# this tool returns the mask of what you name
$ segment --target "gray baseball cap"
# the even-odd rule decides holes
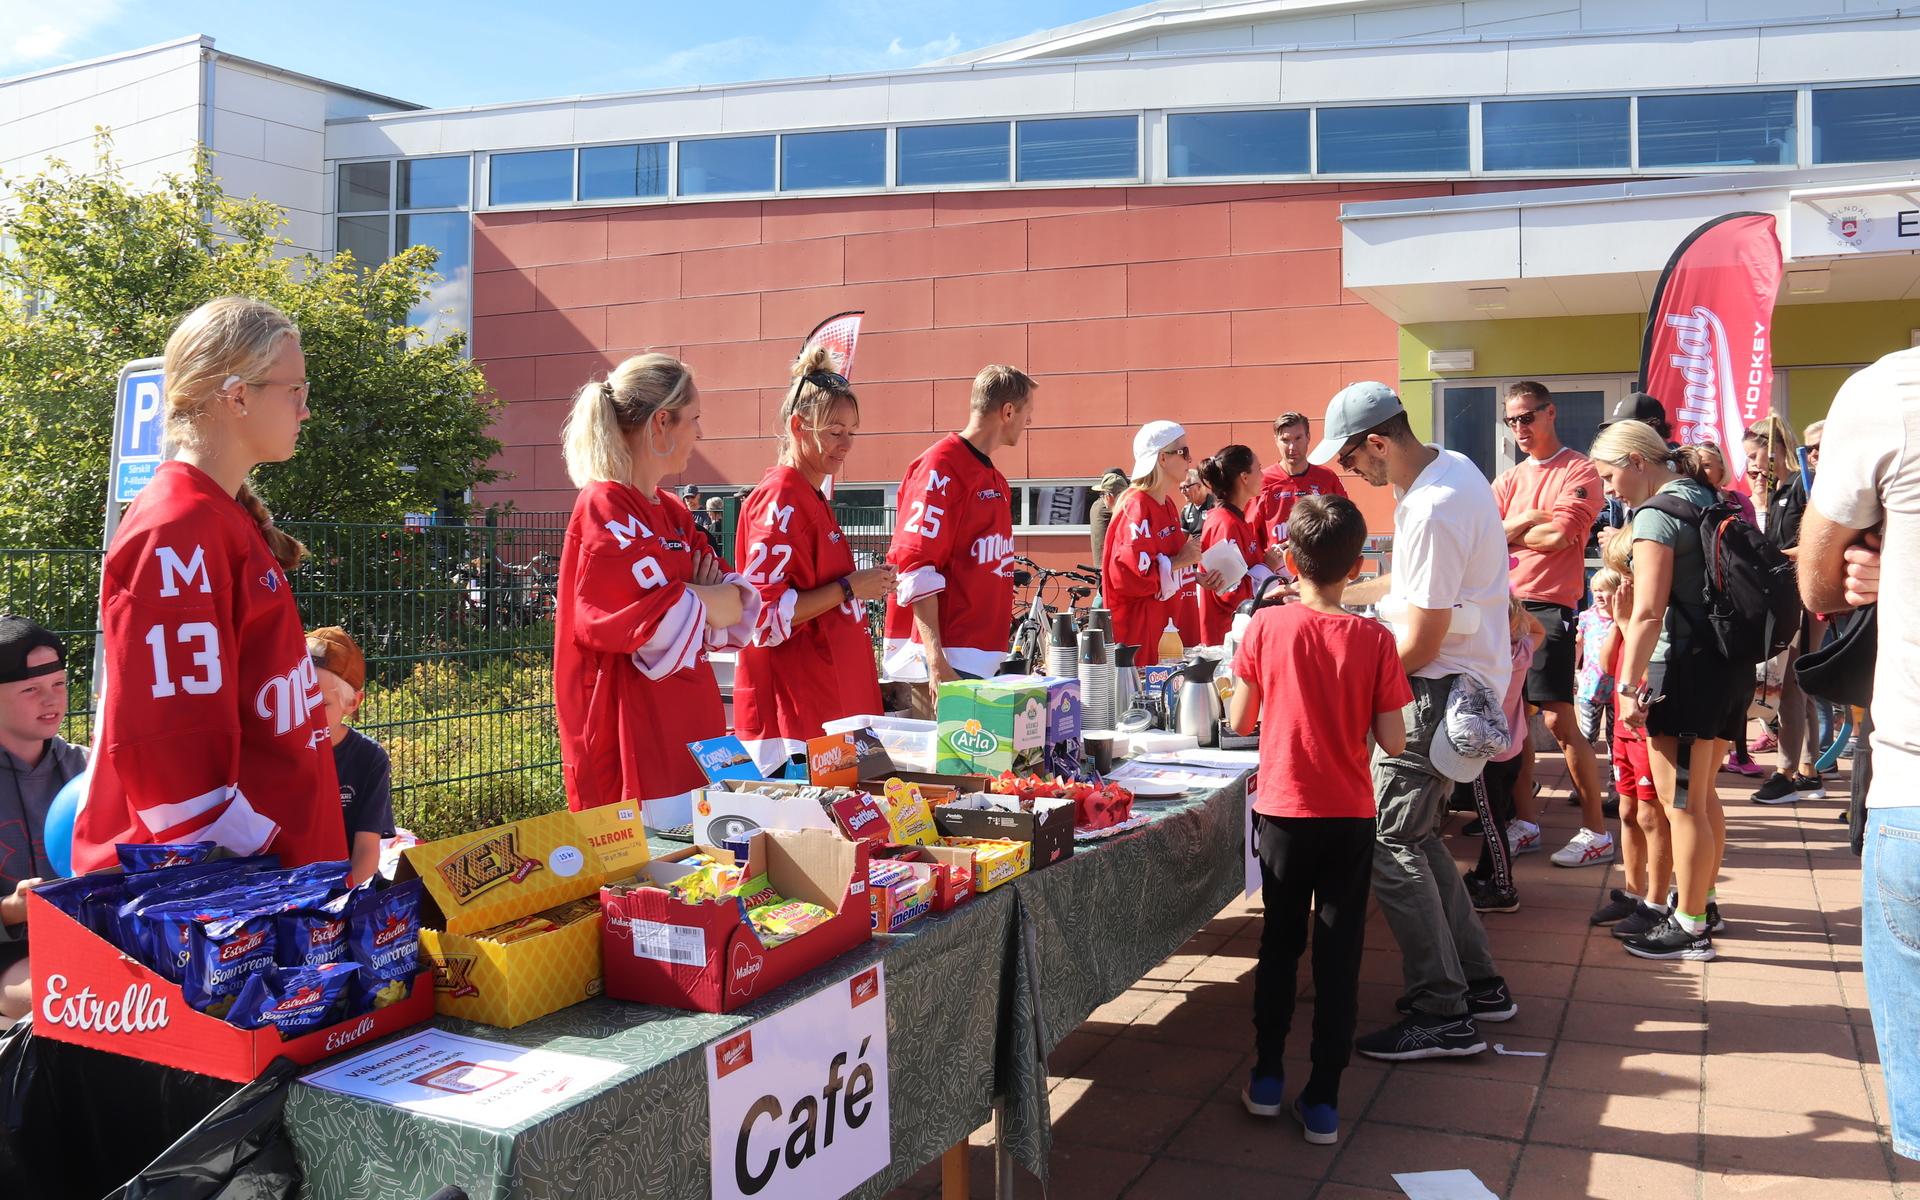
[[[1337,393],[1329,403],[1324,420],[1322,438],[1309,455],[1307,460],[1314,465],[1324,465],[1336,459],[1349,439],[1372,429],[1405,410],[1402,402],[1393,389],[1380,382],[1368,381],[1352,384]]]

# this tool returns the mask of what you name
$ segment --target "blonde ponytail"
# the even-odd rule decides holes
[[[236,498],[257,523],[270,551],[285,572],[293,572],[308,555],[307,547],[297,539],[277,527],[270,511],[249,483],[243,484]]]
[[[604,381],[590,381],[578,390],[562,430],[562,448],[570,479],[577,488],[598,481],[630,482],[634,471],[625,433],[643,427],[656,412],[676,412],[690,404],[695,394],[692,372],[683,362],[667,354],[650,353],[630,357],[618,365]]]

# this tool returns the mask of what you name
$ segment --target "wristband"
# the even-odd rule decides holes
[[[843,595],[844,600],[849,603],[855,601],[855,595],[854,590],[848,578],[843,576],[836,581]]]

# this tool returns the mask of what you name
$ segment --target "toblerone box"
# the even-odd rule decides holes
[[[958,680],[939,685],[936,713],[938,723],[937,768],[940,773],[970,773],[995,774],[1028,766],[1046,746],[1049,696],[1046,684],[1032,679],[998,680]]]
[[[607,876],[613,878],[634,874],[649,861],[650,853],[641,817],[641,806],[637,803],[623,802],[584,809],[572,814],[599,858]]]
[[[598,912],[585,913],[559,929],[503,944],[480,935],[495,927],[588,896],[596,896],[608,872],[574,813],[557,812],[405,849],[398,878],[417,876],[425,882],[428,902],[422,913],[421,950],[433,972],[438,1013],[505,1028],[516,1026],[599,994],[602,990],[601,919]]]

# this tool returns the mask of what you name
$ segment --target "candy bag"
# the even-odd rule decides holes
[[[283,967],[313,967],[346,961],[348,955],[347,910],[357,893],[349,889],[313,905],[306,905],[276,914],[276,962]]]
[[[256,913],[192,921],[188,926],[188,954],[181,984],[189,1007],[224,1019],[249,976],[274,966],[274,920],[269,913]]]
[[[420,906],[425,893],[424,883],[416,877],[378,892],[361,895],[350,905],[348,921],[349,954],[361,969],[352,982],[355,1011],[384,1007],[407,997],[420,963]]]
[[[117,844],[115,848],[122,870],[126,872],[138,872],[198,864],[209,860],[218,846],[210,841],[188,843],[164,844],[130,843]]]
[[[806,901],[785,899],[749,909],[749,918],[764,947],[771,948],[780,945],[832,919],[833,914],[823,907]]]
[[[226,1020],[241,1028],[253,1029],[274,1026],[284,1040],[326,1025],[336,1005],[346,996],[350,982],[357,976],[360,967],[351,963],[330,963],[308,967],[272,966],[250,975],[234,1000]]]

